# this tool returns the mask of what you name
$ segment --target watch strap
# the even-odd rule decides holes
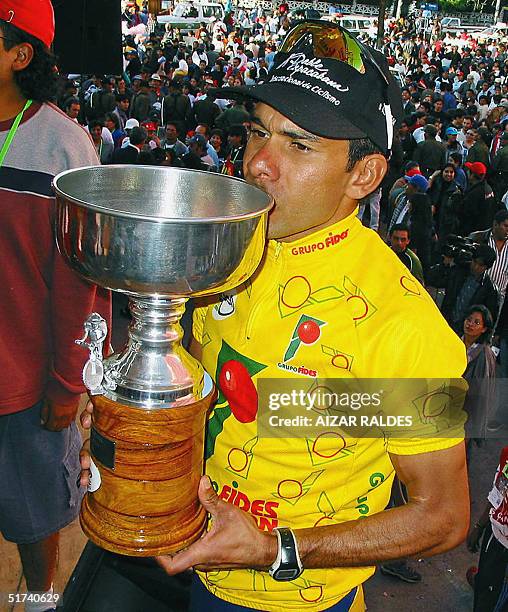
[[[296,579],[302,572],[303,568],[299,554],[296,538],[291,529],[286,527],[280,527],[275,529],[278,540],[278,550],[276,559],[269,570],[270,575],[276,580],[284,581]]]

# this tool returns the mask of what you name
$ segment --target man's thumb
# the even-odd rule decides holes
[[[219,501],[220,501],[214,489],[208,476],[202,476],[199,484],[199,488],[198,493],[199,499],[202,505],[206,510],[212,514],[214,514]]]

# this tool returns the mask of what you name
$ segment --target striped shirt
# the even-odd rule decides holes
[[[54,105],[34,102],[24,115],[0,172],[0,416],[27,409],[45,396],[57,403],[71,403],[84,391],[81,374],[87,354],[73,342],[82,334],[82,323],[93,310],[98,310],[109,322],[110,296],[78,277],[59,255],[54,236],[56,213],[54,193],[51,184],[54,176],[65,170],[99,163],[89,134]],[[0,122],[0,147],[5,140],[12,124],[13,119]]]
[[[487,272],[492,281],[500,293],[503,298],[505,295],[506,289],[508,282],[508,240],[504,242],[502,249],[499,251],[496,245],[496,242],[491,231],[488,241],[488,245],[493,249],[496,254],[496,260],[492,267]]]

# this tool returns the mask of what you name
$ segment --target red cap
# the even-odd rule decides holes
[[[146,121],[141,124],[147,131],[154,131],[157,129],[155,123],[153,122]]]
[[[485,165],[481,162],[467,162],[463,165],[467,168],[474,174],[480,177],[486,175],[487,169]]]
[[[410,169],[405,173],[405,176],[407,176],[411,177],[415,175],[420,175],[422,174],[419,168],[415,167],[414,167]]]
[[[54,14],[52,5],[50,0],[0,0],[0,19],[7,22],[40,40],[49,48],[54,38],[55,28]]]

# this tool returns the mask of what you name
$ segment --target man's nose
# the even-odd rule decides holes
[[[279,160],[281,153],[280,148],[275,145],[271,138],[269,138],[256,148],[253,155],[247,157],[247,171],[249,175],[256,179],[261,180],[276,181],[280,176],[280,164]]]

